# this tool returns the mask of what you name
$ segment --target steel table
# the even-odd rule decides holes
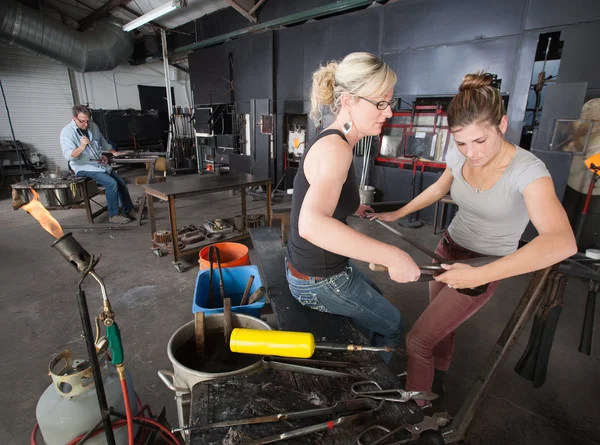
[[[245,221],[246,213],[246,188],[261,185],[266,186],[267,207],[266,214],[267,225],[271,227],[271,178],[247,174],[217,176],[211,175],[194,175],[182,177],[175,177],[164,183],[147,184],[143,186],[146,193],[151,232],[152,236],[156,231],[155,211],[152,196],[168,202],[171,233],[176,235],[177,229],[175,206],[175,199],[230,190],[240,189],[241,199],[241,213]],[[181,260],[182,256],[198,253],[199,248],[180,249],[176,240],[176,236],[173,236],[173,264],[178,271],[183,271]],[[248,237],[247,231],[243,234],[233,238],[229,238],[228,241],[240,240]]]

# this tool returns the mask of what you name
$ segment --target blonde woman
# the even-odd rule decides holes
[[[416,281],[420,275],[420,269],[407,253],[394,246],[383,243],[356,231],[347,225],[346,218],[356,212],[363,217],[369,206],[361,206],[353,164],[353,147],[362,137],[379,134],[386,119],[392,116],[393,88],[396,82],[396,74],[377,57],[368,53],[351,53],[340,62],[332,62],[314,72],[311,96],[311,118],[318,124],[320,120],[322,107],[329,106],[336,120],[326,129],[320,133],[304,154],[294,181],[289,242],[287,250],[286,273],[292,295],[302,304],[312,309],[350,317],[371,339],[372,344],[378,346],[397,346],[402,340],[402,320],[399,312],[382,294],[380,290],[348,260],[353,259],[387,265],[391,279],[400,283]]]
[[[504,257],[485,266],[476,267],[460,264],[442,266],[448,270],[429,284],[430,304],[419,318],[407,336],[408,372],[406,389],[443,393],[444,374],[450,367],[454,347],[455,329],[478,310],[492,297],[500,280],[544,268],[565,259],[577,251],[574,237],[565,212],[555,193],[553,183],[544,164],[531,153],[506,141],[504,135],[507,129],[507,118],[499,91],[492,85],[493,77],[488,74],[468,74],[464,79],[448,109],[448,123],[458,149],[447,155],[447,167],[439,180],[398,211],[378,214],[371,216],[386,221],[393,221],[435,203],[449,192],[460,208],[435,252],[446,260],[457,260],[486,255],[495,255]],[[517,250],[519,240],[530,219],[540,234],[528,244]],[[460,289],[477,287],[489,283],[486,291],[475,297],[461,293]]]

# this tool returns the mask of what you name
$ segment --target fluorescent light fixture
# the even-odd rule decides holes
[[[172,0],[167,3],[151,11],[128,23],[123,26],[123,30],[126,32],[129,32],[144,25],[145,24],[158,18],[178,8],[185,6],[186,1],[182,0]]]

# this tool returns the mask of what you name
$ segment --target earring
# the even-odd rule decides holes
[[[352,120],[349,120],[343,124],[343,131],[344,135],[347,135],[352,129],[353,125]]]

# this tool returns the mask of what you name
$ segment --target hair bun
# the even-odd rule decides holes
[[[459,92],[478,89],[487,86],[493,85],[494,78],[492,74],[486,73],[477,73],[473,74],[469,74],[465,75],[461,84],[459,88]]]

